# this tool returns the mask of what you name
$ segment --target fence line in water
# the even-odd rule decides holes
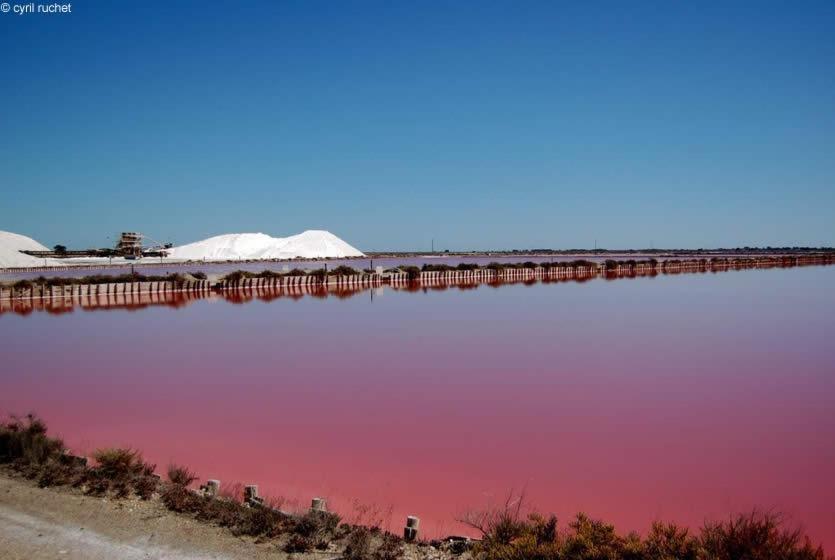
[[[216,296],[236,303],[255,299],[268,300],[284,297],[326,296],[348,297],[356,293],[386,286],[398,290],[442,289],[448,286],[472,287],[481,284],[498,285],[520,283],[566,281],[585,281],[597,278],[612,279],[653,276],[661,274],[700,273],[759,268],[779,268],[835,264],[835,255],[798,257],[707,260],[645,262],[613,261],[597,264],[565,265],[558,263],[548,267],[512,268],[479,268],[471,270],[447,270],[357,274],[348,276],[324,276],[320,275],[249,277],[213,283],[207,280],[181,281],[149,281],[91,284],[36,284],[25,281],[16,286],[0,287],[0,312],[15,312],[23,314],[37,310],[55,313],[69,312],[77,306],[84,309],[105,308],[138,308],[154,305],[182,306],[199,299]]]

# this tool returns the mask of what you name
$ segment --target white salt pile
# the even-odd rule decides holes
[[[363,253],[329,232],[320,230],[309,230],[300,234],[284,238],[276,238],[260,233],[227,234],[170,249],[167,260],[173,261],[196,260],[218,261],[231,260],[285,259],[304,258],[331,258],[362,257]],[[23,254],[21,250],[44,251],[50,250],[31,238],[10,232],[0,231],[0,268],[35,267],[57,265],[96,264],[105,262],[122,263],[124,259],[110,259],[99,257],[89,257],[66,259],[46,259]]]
[[[169,251],[169,258],[179,260],[246,260],[271,259],[362,257],[363,253],[328,231],[318,230],[308,230],[300,234],[284,238],[275,238],[262,233],[250,233],[221,235],[174,248]]]
[[[29,267],[43,266],[45,259],[32,256],[19,252],[23,250],[40,251],[47,251],[49,249],[36,241],[26,236],[4,231],[0,231],[0,268]]]

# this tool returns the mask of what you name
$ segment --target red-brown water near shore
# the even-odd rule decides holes
[[[327,495],[336,508],[350,517],[352,498],[391,511],[391,529],[398,531],[406,514],[417,514],[430,535],[460,532],[455,515],[524,486],[533,505],[566,519],[579,509],[615,523],[619,530],[645,530],[655,518],[693,525],[756,507],[787,513],[830,552],[835,548],[835,413],[835,349],[829,340],[835,328],[835,267],[810,267],[574,283],[520,285],[412,293],[390,290],[343,299],[309,297],[232,305],[214,298],[178,308],[149,307],[130,314],[124,311],[0,316],[0,411],[37,412],[79,452],[106,445],[132,445],[162,466],[173,460],[192,466],[204,477],[259,484],[262,493],[286,495],[304,505],[312,496]]]

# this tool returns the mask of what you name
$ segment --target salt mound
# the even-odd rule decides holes
[[[271,258],[288,259],[294,258],[361,257],[365,255],[338,237],[327,231],[319,230],[308,230],[302,233],[282,239],[284,243],[280,248]]]
[[[229,234],[212,237],[204,240],[173,248],[168,253],[168,257],[176,259],[199,260],[231,260],[245,258],[265,258],[260,256],[270,245],[274,238],[261,233],[247,233],[243,234]]]
[[[35,257],[21,253],[22,250],[41,251],[48,251],[49,249],[36,241],[28,237],[10,232],[0,231],[0,268],[27,267],[42,266],[44,263],[44,259]]]
[[[329,232],[320,230],[309,230],[300,234],[284,238],[275,238],[262,233],[229,234],[217,236],[171,249],[168,254],[169,258],[185,260],[253,260],[274,259],[362,257],[363,253]]]

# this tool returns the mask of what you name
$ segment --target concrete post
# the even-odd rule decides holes
[[[201,486],[201,490],[203,491],[206,496],[214,498],[219,494],[220,485],[220,481],[215,479],[211,479],[206,481],[205,485]]]
[[[420,519],[415,516],[408,516],[406,521],[406,525],[404,528],[404,539],[408,542],[412,542],[417,539]]]

